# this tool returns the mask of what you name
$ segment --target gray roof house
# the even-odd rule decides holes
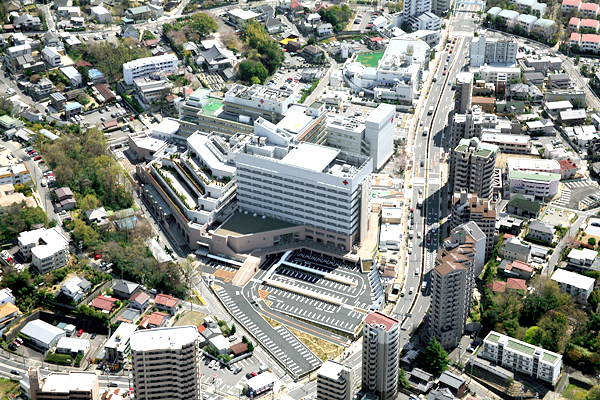
[[[527,238],[533,239],[547,243],[552,243],[556,232],[556,230],[550,223],[535,220],[530,223],[528,231]]]
[[[280,19],[271,17],[266,20],[265,25],[266,29],[268,33],[278,33],[282,31],[283,29],[283,25]]]
[[[458,398],[453,395],[449,388],[444,388],[437,390],[433,390],[427,395],[426,399],[429,400],[457,400]]]
[[[527,263],[530,261],[531,250],[531,246],[523,243],[516,237],[510,237],[509,239],[505,240],[499,250],[499,255],[505,259],[512,260],[512,261],[516,260],[521,261]]]
[[[37,319],[27,323],[20,333],[27,337],[31,344],[44,352],[49,349],[55,346],[59,339],[66,336],[66,332],[62,329],[56,327],[41,320]]]
[[[19,16],[14,19],[13,24],[14,28],[18,30],[27,31],[40,30],[42,26],[41,21],[39,17],[28,14],[24,14]]]
[[[103,208],[105,207],[101,207],[99,208],[90,210],[86,210],[85,213],[87,217],[87,220],[88,224],[96,223],[99,226],[109,223],[107,211]]]
[[[461,398],[466,390],[466,380],[463,378],[452,373],[446,370],[439,378],[439,389],[448,388],[453,396]]]
[[[410,386],[416,389],[421,392],[426,392],[432,387],[434,383],[433,379],[433,375],[422,370],[418,368],[414,368],[411,372],[408,379]]]
[[[117,280],[115,284],[112,288],[114,297],[122,299],[127,299],[131,298],[133,294],[140,290],[140,285],[136,283],[124,280]]]

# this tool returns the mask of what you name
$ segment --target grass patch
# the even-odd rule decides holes
[[[342,353],[344,347],[339,346],[327,341],[308,334],[292,328],[288,327],[291,333],[295,336],[301,341],[320,359],[324,362],[330,358],[334,359]]]
[[[262,317],[274,328],[276,328],[282,324],[275,320],[265,316],[261,314]]]
[[[0,397],[3,397],[10,394],[16,394],[19,388],[19,381],[4,378],[0,378]]]
[[[562,395],[565,398],[571,400],[586,400],[587,395],[588,391],[580,387],[576,386],[572,384],[569,384],[563,392]]]
[[[51,363],[63,365],[71,365],[73,361],[74,357],[68,354],[67,354],[48,353],[45,359],[46,362]]]
[[[371,67],[375,68],[377,67],[379,62],[382,58],[384,54],[384,52],[374,52],[376,53],[361,54],[357,56],[356,61],[362,64],[367,67]]]
[[[207,315],[194,311],[186,310],[181,313],[179,318],[174,324],[174,326],[184,326],[188,325],[199,326],[203,323],[204,319]]]

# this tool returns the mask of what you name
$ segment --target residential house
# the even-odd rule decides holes
[[[513,236],[518,235],[522,228],[524,224],[523,220],[518,218],[507,216],[503,216],[505,217],[500,217],[496,223],[496,229],[500,232],[506,235]]]
[[[535,220],[533,220],[529,225],[527,236],[529,238],[540,241],[550,244],[554,241],[554,237],[556,230],[552,225],[546,222]]]
[[[529,200],[524,196],[520,194],[516,194],[511,198],[507,204],[506,208],[506,212],[512,215],[516,215],[522,217],[530,219],[535,219],[539,217],[541,206],[539,202]]]
[[[521,243],[519,239],[515,237],[510,237],[509,239],[504,241],[499,250],[499,255],[504,258],[512,261],[517,260],[527,263],[529,262],[531,250],[531,246],[526,244]]]
[[[499,266],[499,270],[503,271],[505,275],[516,277],[527,280],[531,279],[534,275],[535,269],[528,264],[517,260],[512,261],[506,260],[502,260]]]
[[[260,15],[256,18],[256,19],[260,21],[266,21],[270,18],[274,18],[275,16],[275,10],[272,5],[268,4],[264,4],[253,9],[254,10],[251,10]]]
[[[121,25],[121,31],[120,36],[123,38],[132,38],[136,40],[137,40],[137,30],[134,26],[127,24],[123,24],[125,25]]]
[[[147,6],[141,6],[137,7],[131,8],[125,11],[125,16],[132,19],[137,21],[140,20],[147,20],[151,18],[152,14],[151,9]]]
[[[29,122],[33,123],[37,123],[42,121],[44,116],[44,114],[40,113],[35,109],[32,108],[27,110],[20,113],[19,116]]]
[[[0,328],[4,328],[8,324],[18,317],[22,315],[18,307],[11,303],[6,303],[1,305],[0,306]]]
[[[293,0],[290,4],[289,9],[290,7],[290,12],[291,16],[295,19],[301,18],[304,14],[304,10],[305,6],[301,3],[296,0]]]
[[[57,49],[53,47],[45,47],[42,51],[42,55],[45,62],[51,67],[57,67],[61,65],[61,56]]]
[[[60,210],[68,210],[72,209],[76,207],[76,200],[74,199],[74,195],[70,188],[66,187],[63,187],[55,190],[55,194],[57,199],[57,208]]]
[[[30,196],[26,196],[22,193],[15,192],[13,183],[9,183],[0,185],[0,217],[8,212],[14,212],[9,207],[15,204],[23,204],[27,207],[34,208],[38,206],[34,199]],[[17,135],[19,132],[17,130]],[[2,304],[1,299],[0,304]]]
[[[558,161],[560,165],[561,169],[561,180],[566,180],[574,178],[578,173],[579,168],[578,167],[569,157],[567,160],[560,160]]]
[[[88,74],[89,82],[90,82],[95,85],[101,83],[106,83],[107,81],[106,77],[97,69],[93,68],[88,70]]]
[[[320,36],[324,36],[331,35],[333,32],[333,28],[331,24],[329,23],[325,23],[317,26],[317,34]]]
[[[22,14],[14,19],[13,24],[12,24],[15,30],[28,31],[34,31],[41,30],[42,26],[41,21],[39,17],[28,14]]]
[[[95,308],[100,311],[111,314],[117,306],[116,302],[120,300],[109,296],[104,296],[100,295],[91,302],[90,306]]]
[[[200,56],[197,58],[196,63],[199,65],[204,65],[211,72],[218,72],[228,68],[233,67],[237,59],[234,53],[226,49],[216,45],[209,49],[202,52]]]
[[[62,47],[62,43],[59,36],[56,32],[53,32],[49,31],[44,34],[44,46],[49,47],[56,47],[54,48]]]
[[[35,83],[30,82],[28,86],[25,87],[26,92],[36,101],[40,101],[47,98],[52,94],[55,89],[55,87],[50,79],[45,77],[40,79]]]
[[[140,285],[136,283],[124,280],[117,280],[112,288],[113,294],[116,297],[120,299],[128,299],[132,297],[136,293],[140,290]]]
[[[150,296],[146,293],[142,291],[140,291],[136,293],[129,299],[129,303],[128,307],[136,309],[141,311],[145,311],[148,307],[150,303]]]
[[[100,207],[95,209],[87,210],[85,212],[88,225],[95,224],[98,226],[101,226],[109,223],[108,214],[104,207]]]
[[[63,6],[58,8],[56,12],[57,16],[67,18],[76,17],[80,17],[81,15],[81,11],[79,7],[75,6]]]
[[[139,319],[141,314],[139,310],[131,308],[127,308],[117,319],[116,322],[120,324],[120,323],[124,323],[133,324]]]
[[[209,346],[217,351],[217,354],[221,355],[228,354],[232,351],[231,350],[229,342],[223,335],[218,335],[209,339],[208,342]]]
[[[227,17],[230,22],[239,28],[243,28],[248,21],[255,20],[261,15],[253,11],[247,10],[243,10],[239,8],[235,8],[227,11]]]
[[[179,299],[175,297],[169,295],[163,294],[156,295],[154,305],[157,309],[165,311],[172,315],[173,315],[177,312],[179,303]]]
[[[463,378],[448,371],[442,373],[439,379],[439,389],[447,388],[451,391],[452,395],[458,398],[462,398],[467,388],[467,381]]]
[[[116,94],[107,86],[104,84],[100,83],[93,86],[98,91],[99,95],[98,99],[101,101],[108,103],[115,101],[116,101]]]
[[[50,104],[55,110],[60,111],[65,108],[66,104],[66,99],[63,94],[56,92],[50,94]]]
[[[41,228],[31,231],[21,232],[18,237],[19,251],[25,260],[31,260],[30,269],[42,275],[43,275],[55,269],[60,268],[66,265],[69,259],[69,241],[58,228],[51,228],[49,229]]]
[[[12,290],[9,288],[5,288],[1,290],[0,291],[0,306],[5,304],[7,303],[11,303],[16,306],[16,299],[14,295],[12,294]]]
[[[4,4],[5,12],[9,13],[21,11],[22,10],[23,6],[20,0],[9,0]]]
[[[170,316],[166,313],[157,311],[145,316],[140,323],[140,326],[149,329],[153,329],[157,328],[164,327],[168,324]]]
[[[598,268],[594,268],[598,265],[597,258],[598,253],[591,249],[585,248],[580,250],[578,249],[572,249],[569,253],[567,257],[567,262],[569,267],[579,269],[592,269],[596,270]]]
[[[74,88],[76,88],[82,85],[83,81],[82,76],[73,66],[67,66],[69,67],[64,67],[60,68],[60,70],[65,76],[69,81],[70,85]]]
[[[160,101],[170,94],[173,84],[166,79],[155,79],[151,76],[142,77],[134,80],[135,95],[140,101],[142,105],[149,105],[156,101]]]
[[[65,118],[68,119],[72,117],[73,116],[81,114],[83,111],[83,106],[78,102],[70,102],[65,105]]]
[[[308,45],[303,48],[301,53],[304,58],[309,62],[318,62],[322,60],[324,60],[325,55],[324,51],[320,48],[314,45]]]
[[[279,33],[279,32],[283,31],[283,24],[279,18],[268,18],[265,23],[265,27],[268,33],[271,34]]]
[[[75,303],[79,302],[83,298],[85,293],[91,289],[92,285],[87,279],[78,277],[74,277],[62,284],[61,289],[61,293]]]
[[[571,296],[572,299],[582,304],[587,304],[590,295],[594,288],[595,280],[594,278],[582,275],[559,268],[553,274],[551,279],[556,282],[557,282],[562,292],[567,293]]]
[[[419,392],[424,393],[428,391],[433,387],[434,383],[433,375],[422,370],[418,368],[414,368],[410,373],[408,377],[408,381],[411,387]]]
[[[101,5],[99,6],[91,7],[90,10],[91,15],[93,19],[95,19],[98,23],[105,24],[110,23],[112,19],[110,11]]]

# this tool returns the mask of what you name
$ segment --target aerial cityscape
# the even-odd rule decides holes
[[[0,399],[60,400],[492,400],[600,400],[600,4],[578,0],[326,0],[2,0],[0,14]]]

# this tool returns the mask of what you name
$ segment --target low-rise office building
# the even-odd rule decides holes
[[[23,232],[18,236],[19,250],[21,255],[27,260],[31,259],[31,266],[34,270],[43,275],[55,269],[60,268],[67,264],[69,257],[69,240],[62,234],[58,228],[41,228],[33,231]]]
[[[52,372],[44,378],[40,372],[39,367],[33,366],[28,369],[29,383],[29,396],[31,400],[54,400],[58,399],[65,400],[100,400],[100,392],[98,375],[94,372],[86,372],[72,371],[65,373]]]
[[[137,329],[137,324],[121,323],[112,335],[104,345],[105,355],[107,361],[114,364],[119,364],[123,365],[125,361],[127,361],[131,351],[130,340],[132,336]]]
[[[594,288],[595,279],[587,276],[582,275],[559,268],[553,274],[551,279],[556,282],[557,282],[562,292],[567,293],[576,301],[583,304],[587,304],[589,297]]]

